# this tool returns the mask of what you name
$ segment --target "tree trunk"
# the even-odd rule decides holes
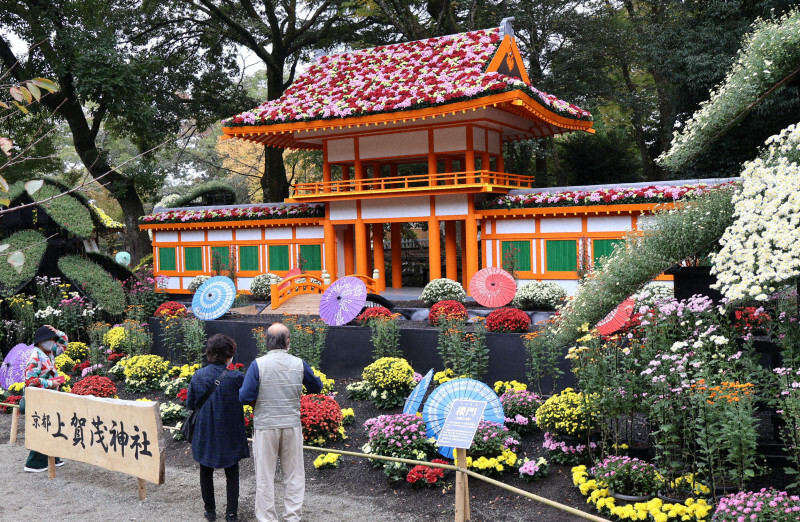
[[[265,146],[265,169],[263,177],[261,179],[261,185],[264,202],[280,202],[289,197],[289,184],[287,179],[285,166],[283,158],[283,149],[269,146]]]
[[[631,123],[635,134],[635,138],[642,162],[643,171],[648,181],[659,180],[658,170],[653,160],[647,147],[644,130],[642,112],[635,99],[631,107]],[[623,60],[620,64],[622,74],[627,88],[630,93],[635,96],[636,92],[636,87],[630,75],[630,66]]]
[[[138,228],[138,218],[144,215],[144,208],[133,182],[109,164],[105,155],[97,149],[95,140],[96,134],[87,122],[83,109],[78,100],[72,84],[68,78],[60,80],[61,91],[42,98],[42,103],[59,112],[69,125],[75,150],[88,172],[106,188],[120,205],[123,211],[126,229],[126,243],[131,255],[131,262],[134,266],[145,256],[152,253],[152,246],[148,234]]]

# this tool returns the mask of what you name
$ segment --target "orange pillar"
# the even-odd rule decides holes
[[[429,264],[429,274],[430,280],[438,279],[441,278],[441,245],[439,225],[439,220],[432,214],[428,221]]]
[[[469,280],[467,279],[466,258],[466,243],[467,243],[465,222],[461,222],[460,231],[461,255],[461,279],[462,285],[467,291]]]
[[[445,158],[444,165],[444,171],[448,174],[453,173],[453,162],[452,158],[447,157],[449,158]],[[454,184],[454,182],[451,177],[446,177],[448,178],[445,184]]]
[[[367,240],[368,242],[366,224],[361,220],[357,220],[354,226],[355,228],[354,239],[356,255],[356,274],[365,275],[371,278],[371,274],[369,270],[367,253],[368,247]]]
[[[501,153],[496,156],[496,168],[497,172],[504,173],[504,161],[503,154]]]
[[[356,181],[356,190],[362,190],[363,185],[364,184],[360,181],[364,179],[364,172],[363,165],[360,158],[359,143],[358,137],[354,137],[354,155],[355,159],[354,164],[354,178]]]
[[[467,283],[464,290],[468,290],[468,282],[478,270],[479,264],[478,232],[477,220],[474,211],[474,203],[473,194],[468,195],[468,211],[465,223],[465,239],[466,241],[464,261],[464,279]]]
[[[457,242],[456,221],[445,221],[445,249],[446,271],[446,277],[457,282],[458,276]]]
[[[354,233],[352,225],[347,225],[344,231],[344,247],[345,269],[345,275],[351,275],[355,273],[355,266],[354,259],[355,261],[354,244]]]
[[[475,157],[473,149],[473,127],[470,125],[466,125],[466,144],[465,163],[464,170],[470,173],[475,170]],[[468,182],[474,182],[475,178],[474,174],[468,174],[467,177]]]
[[[428,129],[428,143],[429,145],[428,158],[429,185],[434,187],[437,183],[437,163],[436,156],[434,150],[434,136],[433,129]]]
[[[334,227],[328,218],[323,221],[324,233],[325,263],[324,269],[331,275],[331,283],[337,279],[336,256],[336,236]]]
[[[384,240],[384,231],[382,223],[374,223],[372,226],[373,246],[374,252],[374,268],[379,269],[379,290],[386,290],[385,261],[385,255],[383,242]]]
[[[392,267],[392,288],[402,288],[402,231],[401,233],[402,227],[401,223],[391,223],[391,245]]]

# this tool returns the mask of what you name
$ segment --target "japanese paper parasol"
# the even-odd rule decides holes
[[[403,414],[416,414],[433,377],[433,369],[430,369],[414,388],[406,400],[404,405]]]
[[[441,432],[454,401],[460,399],[465,399],[483,401],[487,402],[482,420],[495,422],[503,425],[505,421],[503,406],[495,392],[487,385],[479,381],[466,378],[459,378],[445,383],[437,387],[430,395],[426,401],[423,410],[423,419],[426,424],[426,436],[438,438]],[[439,453],[447,458],[453,458],[453,447],[439,447]]]
[[[216,276],[209,279],[198,288],[192,300],[192,312],[198,319],[205,320],[212,320],[222,316],[231,308],[236,296],[236,288],[234,283],[230,278],[223,276]]]
[[[25,381],[25,371],[31,356],[35,351],[35,346],[23,344],[18,344],[12,348],[6,356],[0,368],[0,386],[5,389],[15,383]]]
[[[291,283],[285,280],[295,276],[301,275],[302,271],[297,266],[287,272],[283,280],[278,286],[279,289],[283,289],[286,286]]]
[[[319,313],[322,320],[330,326],[340,326],[349,322],[357,316],[366,303],[367,290],[364,282],[358,278],[349,276],[337,280],[329,286],[322,296],[319,307]]]
[[[596,327],[601,335],[606,336],[618,331],[627,321],[632,315],[634,307],[634,300],[630,298],[624,301],[608,314],[607,316],[597,323]]]
[[[488,267],[477,272],[471,279],[469,283],[469,289],[470,293],[479,304],[486,307],[493,308],[503,306],[509,303],[514,297],[516,290],[516,284],[512,276],[503,269],[495,267]]]

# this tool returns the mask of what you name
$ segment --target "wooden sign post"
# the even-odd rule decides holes
[[[62,458],[84,462],[114,471],[118,471],[137,477],[140,500],[146,498],[145,480],[155,484],[164,484],[165,464],[164,442],[160,413],[155,402],[129,401],[68,394],[37,388],[26,388],[25,446],[29,449],[48,455],[49,478],[55,478],[55,456]]]
[[[444,424],[437,440],[437,445],[443,447],[452,447],[456,449],[457,467],[467,469],[467,450],[471,445],[486,406],[486,402],[463,399],[455,399],[451,406]],[[456,493],[455,516],[456,522],[464,522],[471,520],[469,497],[468,475],[457,471],[456,480]]]

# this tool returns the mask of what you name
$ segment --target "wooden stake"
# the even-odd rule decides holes
[[[49,479],[54,479],[56,470],[55,469],[55,457],[53,456],[48,456],[48,475]]]
[[[468,493],[468,476],[460,471],[456,473],[456,491],[455,522],[465,522],[471,520]],[[466,469],[466,449],[456,448],[456,458],[458,462],[457,466],[461,469]]]
[[[16,442],[20,412],[19,413],[19,408],[13,408],[12,414],[11,429],[9,441],[9,444],[13,444]]]
[[[138,483],[138,488],[139,500],[143,501],[146,500],[146,481],[143,479],[139,478],[137,479]]]

